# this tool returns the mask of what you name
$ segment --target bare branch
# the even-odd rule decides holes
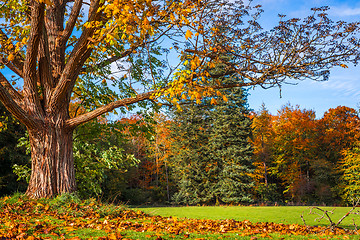
[[[335,223],[332,220],[328,213],[334,214],[333,213],[334,208],[332,211],[330,211],[324,210],[318,207],[312,207],[310,210],[310,214],[316,214],[320,216],[319,218],[315,219],[315,221],[320,221],[326,217],[327,220],[329,221],[331,229],[334,225],[335,227]],[[322,215],[318,213],[314,213],[312,210],[314,209],[318,210],[322,212],[324,213]]]
[[[337,227],[346,217],[347,217],[351,214],[359,214],[358,210],[357,212],[352,212],[356,209],[360,202],[360,198],[358,198],[356,202],[357,203],[354,203],[352,208],[340,219],[339,220],[336,224]]]
[[[304,224],[307,228],[308,229],[309,229],[308,225],[307,225],[303,215],[304,213],[303,211],[301,215],[302,216],[300,216]]]
[[[116,101],[92,111],[81,115],[77,117],[67,120],[66,123],[67,127],[71,128],[75,128],[77,126],[81,124],[89,121],[103,114],[111,111],[118,107],[130,105],[138,102],[150,99],[150,95],[151,96],[157,91],[152,91],[140,94],[139,94],[135,97],[131,98],[127,98]]]
[[[68,21],[64,30],[61,36],[60,37],[59,44],[61,48],[64,48],[66,44],[67,41],[71,35],[72,32],[75,26],[76,21],[79,15],[82,5],[83,1],[81,0],[75,0],[74,3],[72,10],[69,17]]]

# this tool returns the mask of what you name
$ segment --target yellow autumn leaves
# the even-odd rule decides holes
[[[95,33],[93,37],[94,41],[98,43],[103,42],[115,47],[120,43],[133,45],[138,44],[149,36],[153,36],[155,34],[164,32],[174,27],[180,27],[185,24],[189,24],[189,15],[196,4],[189,1],[185,3],[180,2],[166,1],[160,5],[158,1],[144,0],[110,0],[105,2],[99,10],[107,16],[106,24],[100,25],[103,23],[97,22],[88,22],[83,25],[87,28],[95,28]],[[186,36],[188,38],[193,34],[189,31]],[[94,48],[95,45],[89,46]]]

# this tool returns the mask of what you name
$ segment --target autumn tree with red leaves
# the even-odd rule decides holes
[[[262,10],[257,6],[251,8],[238,1],[212,0],[201,1],[145,0],[19,0],[0,1],[1,26],[0,31],[0,61],[5,70],[0,71],[0,100],[12,115],[25,125],[30,135],[32,171],[27,193],[32,198],[49,197],[66,192],[76,191],[72,134],[76,127],[116,108],[124,108],[164,96],[175,104],[181,96],[197,99],[212,95],[216,88],[255,86],[271,87],[280,85],[287,79],[328,79],[329,69],[335,66],[345,66],[358,60],[358,23],[332,22],[328,19],[325,8],[314,9],[313,15],[302,20],[294,19],[286,20],[282,17],[278,25],[272,31],[264,32],[256,22]],[[166,54],[171,50],[162,48],[165,39],[175,44],[171,51],[184,57],[180,59],[189,63],[192,69],[179,68],[167,65]],[[212,76],[207,70],[220,62],[225,65],[224,74],[237,76],[238,82],[229,85],[212,80],[220,76]],[[75,95],[91,104],[92,109],[77,117],[69,117],[70,98]],[[224,61],[219,56],[229,52],[231,61]],[[106,85],[110,82],[120,91],[115,91]],[[117,65],[119,74],[113,74]],[[13,87],[13,81],[22,90]]]

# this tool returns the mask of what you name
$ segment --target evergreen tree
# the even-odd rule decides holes
[[[178,192],[174,194],[173,198],[175,203],[189,204],[192,205],[202,203],[212,203],[215,199],[217,178],[219,171],[218,166],[213,161],[213,155],[210,150],[209,145],[209,139],[211,127],[210,110],[210,106],[205,99],[201,104],[196,104],[192,103],[183,107],[181,111],[174,112],[174,124],[172,130],[172,135],[176,140],[173,145],[173,150],[174,154],[171,160],[172,164],[174,178],[178,186]]]
[[[249,141],[251,134],[251,121],[248,116],[249,112],[247,105],[247,96],[243,89],[239,88],[230,90],[221,90],[220,96],[215,99],[216,105],[212,99],[203,99],[200,104],[191,103],[182,107],[182,111],[178,111],[174,112],[174,126],[172,130],[173,137],[176,139],[173,146],[174,155],[172,161],[174,176],[178,186],[178,191],[173,198],[176,203],[191,204],[189,205],[202,203],[209,204],[217,202],[230,203],[246,203],[251,202],[250,188],[254,185],[250,175],[253,168],[251,157],[252,153],[251,145]]]
[[[249,142],[251,135],[251,121],[247,104],[246,92],[240,88],[223,90],[223,96],[228,100],[219,99],[218,104],[214,106],[214,110],[211,112],[212,126],[212,132],[210,138],[210,147],[214,157],[212,161],[221,164],[221,171],[218,177],[218,182],[216,189],[219,200],[226,203],[247,203],[252,201],[250,191],[254,184],[250,175],[253,171],[251,142]]]

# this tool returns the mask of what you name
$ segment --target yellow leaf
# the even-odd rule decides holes
[[[227,97],[223,95],[223,99],[226,103],[228,101]]]
[[[11,54],[7,57],[8,61],[13,61],[15,58],[16,57],[12,54]]]
[[[211,99],[211,104],[214,105],[218,104],[217,103],[216,99],[214,98]]]
[[[344,64],[340,64],[340,66],[344,68],[348,68],[348,66]]]
[[[187,30],[185,36],[186,40],[192,37],[192,32],[189,30]]]

